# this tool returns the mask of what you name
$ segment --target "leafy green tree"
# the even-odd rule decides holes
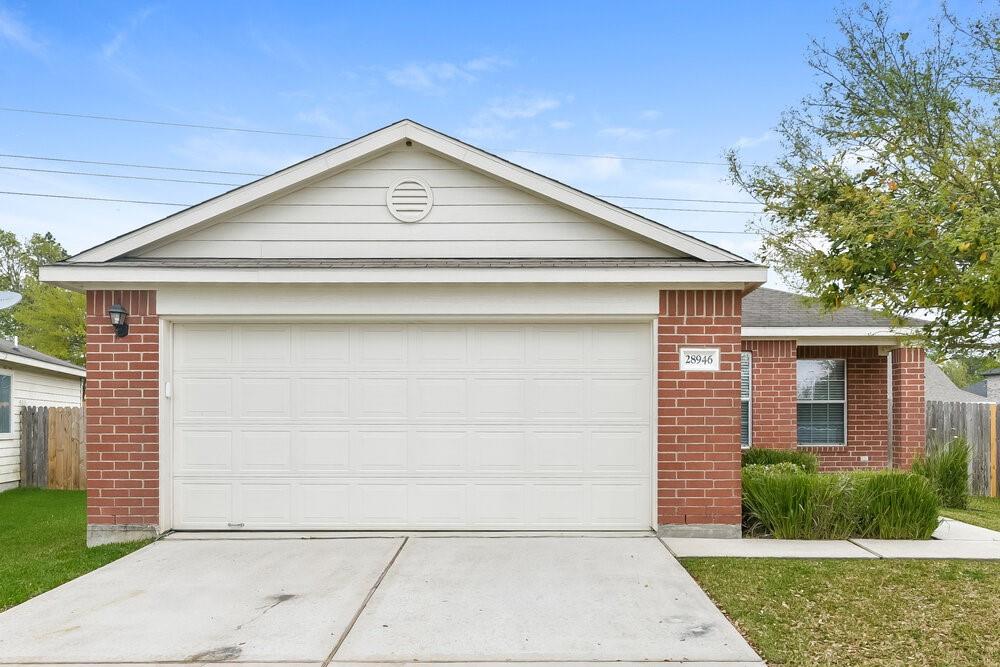
[[[0,336],[9,339],[16,337],[23,343],[44,353],[79,364],[84,363],[85,343],[85,296],[37,281],[39,266],[63,260],[69,255],[51,233],[34,234],[22,243],[13,232],[0,230],[0,289],[20,292],[24,299],[14,307],[0,311]]]
[[[1000,16],[963,21],[943,9],[923,40],[894,28],[888,6],[863,4],[838,16],[840,39],[835,46],[813,42],[808,61],[819,80],[818,90],[783,115],[777,129],[782,154],[772,165],[744,165],[735,151],[728,155],[732,179],[764,206],[762,258],[792,284],[816,297],[829,310],[849,303],[896,316],[923,314],[932,320],[921,332],[925,344],[942,351],[989,349],[1000,339],[1000,34]]]
[[[34,278],[29,278],[24,293],[24,301],[14,309],[14,317],[20,331],[19,338],[24,344],[47,354],[81,365],[85,362],[86,337],[85,315],[85,295],[42,283]]]

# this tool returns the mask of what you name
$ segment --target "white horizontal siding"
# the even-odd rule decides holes
[[[389,152],[346,171],[313,183],[226,219],[145,251],[144,257],[332,257],[355,258],[394,257],[680,257],[678,252],[547,201],[429,153],[415,150]],[[397,180],[404,177],[421,178],[433,189],[434,207],[420,223],[401,222],[392,216],[385,203],[386,190]]]
[[[0,373],[12,374],[12,434],[0,435],[0,485],[20,481],[20,410],[22,406],[80,407],[82,403],[83,379],[74,377],[67,377],[40,371],[28,370],[10,365],[0,365]]]

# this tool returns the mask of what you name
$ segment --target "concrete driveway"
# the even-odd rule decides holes
[[[395,663],[658,661],[732,665],[761,664],[757,655],[656,538],[577,536],[346,537],[307,539],[290,535],[192,538],[183,535],[161,540],[118,561],[0,614],[0,663],[201,663],[224,662],[329,665]]]

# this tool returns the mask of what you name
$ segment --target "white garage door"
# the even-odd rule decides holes
[[[316,529],[642,529],[651,526],[651,344],[649,323],[579,324],[240,324],[179,324],[174,327],[172,421],[172,497],[175,528]]]

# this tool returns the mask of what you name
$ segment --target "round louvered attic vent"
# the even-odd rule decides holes
[[[400,221],[409,222],[416,222],[427,216],[433,206],[433,196],[432,191],[428,184],[419,178],[409,177],[398,180],[392,184],[387,191],[387,206],[394,217]]]

